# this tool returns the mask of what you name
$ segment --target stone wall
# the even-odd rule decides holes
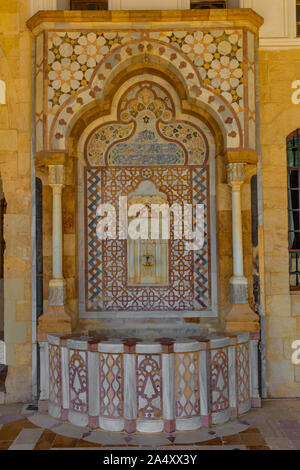
[[[7,94],[7,105],[0,105],[0,169],[3,189],[7,204],[6,214],[4,220],[4,236],[6,243],[5,259],[4,306],[4,335],[6,346],[6,358],[8,366],[8,375],[6,383],[7,394],[6,401],[24,401],[30,399],[31,395],[31,260],[31,191],[30,168],[30,116],[31,82],[31,35],[24,23],[29,17],[28,2],[24,0],[1,0],[0,29],[0,78],[6,82]]]
[[[291,347],[292,342],[300,339],[300,292],[290,292],[289,283],[288,222],[286,138],[292,131],[300,127],[300,107],[292,103],[291,96],[293,91],[291,87],[292,82],[300,77],[300,60],[299,49],[284,51],[260,51],[260,81],[262,168],[263,203],[264,262],[265,276],[267,351],[267,392],[269,396],[285,397],[290,396],[300,396],[299,380],[300,382],[299,366],[293,366],[291,359],[293,351]]]

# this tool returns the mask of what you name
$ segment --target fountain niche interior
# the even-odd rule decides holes
[[[122,85],[112,103],[112,114],[89,125],[80,141],[84,150],[85,162],[78,160],[79,311],[81,319],[93,321],[94,326],[84,334],[70,336],[48,335],[48,340],[41,343],[41,402],[53,417],[68,421],[76,425],[115,431],[152,432],[190,430],[225,422],[247,411],[258,403],[257,336],[246,333],[229,335],[222,333],[218,325],[215,175],[215,144],[211,129],[197,116],[184,114],[176,91],[164,79],[150,75],[142,75],[131,79]],[[157,211],[152,219],[157,236],[153,238],[134,238],[134,222],[138,214],[140,224],[148,222],[151,207],[195,207],[191,215],[195,227],[195,208],[197,204],[204,208],[202,217],[204,242],[187,250],[187,240],[179,236],[178,221],[172,211],[169,220],[169,239],[163,236],[163,219]],[[99,209],[101,203],[113,208],[117,217],[117,237],[100,240],[101,219]],[[109,220],[110,230],[115,231],[114,221]]]

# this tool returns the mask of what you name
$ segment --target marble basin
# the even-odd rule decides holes
[[[48,335],[47,341],[40,343],[41,361],[41,392],[39,404],[39,410],[47,410],[52,417],[80,426],[89,426],[94,429],[99,428],[110,431],[145,432],[172,432],[176,430],[194,430],[206,426],[223,423],[248,411],[252,406],[256,407],[260,405],[258,382],[257,334],[246,333],[225,335],[214,333],[204,335],[205,330],[189,326],[185,334],[201,332],[201,335],[184,336],[174,329],[178,335],[159,337],[159,329],[155,332],[156,336],[151,339],[126,337],[126,328],[119,338],[93,335],[85,336],[75,335]],[[163,328],[160,332],[167,333]]]

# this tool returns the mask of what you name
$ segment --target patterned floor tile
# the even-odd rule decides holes
[[[0,406],[0,423],[0,450],[14,449],[57,450],[69,449],[80,450],[142,450],[140,449],[151,450],[155,449],[184,451],[191,450],[270,450],[277,450],[300,449],[300,419],[294,411],[300,410],[300,402],[284,402],[285,401],[266,401],[267,405],[258,410],[252,410],[245,418],[208,429],[202,429],[198,431],[182,432],[178,431],[170,435],[164,433],[158,434],[138,434],[128,435],[124,432],[114,433],[97,430],[92,432],[87,428],[79,428],[50,418],[45,414],[36,413],[32,416],[16,414],[17,408]],[[284,412],[289,410],[288,406],[292,406],[292,413]],[[11,415],[6,412],[10,409]]]
[[[10,450],[33,450],[40,437],[43,432],[43,430],[39,428],[35,429],[32,429],[24,428],[19,434],[17,438],[14,442],[10,448]]]
[[[70,424],[63,423],[53,429],[57,434],[68,437],[72,438],[81,439],[85,431],[85,429],[84,428],[76,427]]]
[[[14,441],[4,440],[0,440],[0,450],[8,450],[11,445],[12,445]]]
[[[294,450],[295,448],[291,441],[287,440],[289,439],[275,438],[266,438],[267,445],[269,446],[271,450]]]
[[[52,448],[61,448],[59,449],[66,448],[75,448],[78,441],[78,439],[74,438],[67,437],[65,436],[57,435],[52,446]]]
[[[52,446],[56,437],[56,434],[53,432],[49,430],[44,430],[42,434],[39,439],[34,448],[34,450],[47,450],[51,449]]]

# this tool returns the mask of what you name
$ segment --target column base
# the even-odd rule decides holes
[[[48,306],[48,308],[44,314],[40,318],[38,322],[38,340],[39,342],[47,340],[47,334],[61,334],[68,334],[72,333],[71,318],[70,313],[66,306]]]
[[[229,313],[226,318],[226,332],[256,332],[260,331],[259,316],[254,313],[247,302],[244,304],[236,304],[232,305],[231,311]]]
[[[48,412],[48,400],[39,400],[38,403],[38,410],[41,414],[42,413]]]

